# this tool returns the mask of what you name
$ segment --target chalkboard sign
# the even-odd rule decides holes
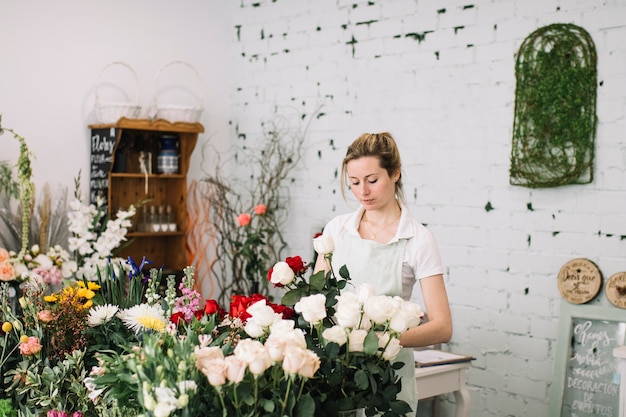
[[[90,203],[95,204],[98,197],[102,198],[105,205],[107,200],[109,181],[108,175],[110,171],[113,157],[113,153],[116,141],[116,128],[95,128],[91,130],[91,135],[90,184]]]
[[[606,417],[618,417],[620,385],[619,360],[613,356],[613,348],[624,345],[626,338],[626,313],[615,308],[562,303],[561,307],[560,328],[555,366],[554,381],[552,388],[550,416],[573,417],[601,416]]]

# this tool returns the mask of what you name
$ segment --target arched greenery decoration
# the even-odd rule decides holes
[[[510,173],[510,184],[536,188],[590,183],[593,178],[594,143],[596,122],[597,62],[595,45],[589,34],[583,29],[572,24],[553,24],[537,30],[527,37],[519,49],[515,68],[516,78],[515,111]]]

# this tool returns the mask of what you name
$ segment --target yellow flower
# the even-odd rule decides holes
[[[161,332],[165,329],[166,323],[162,320],[158,318],[146,316],[147,317],[139,317],[136,319],[138,323],[146,329]]]
[[[50,295],[44,296],[44,300],[47,302],[53,303],[58,301],[58,297],[56,294],[52,294]]]
[[[82,298],[84,298],[89,300],[91,299],[95,296],[95,292],[89,289],[83,288],[79,288],[76,292],[77,297]]]
[[[29,341],[29,337],[25,335],[22,335],[20,338],[20,342],[23,343],[27,343]]]
[[[89,300],[87,300],[82,306],[83,309],[88,309],[92,307],[93,305],[93,301]]]
[[[97,290],[101,288],[102,287],[98,284],[94,282],[89,281],[85,287],[85,283],[83,281],[79,281],[77,284],[82,288],[86,288],[89,290]]]
[[[2,331],[6,333],[9,333],[13,328],[12,324],[9,322],[4,322],[2,326]]]

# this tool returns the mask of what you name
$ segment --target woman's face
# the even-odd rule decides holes
[[[392,177],[390,177],[385,169],[381,168],[378,157],[368,156],[349,161],[346,166],[346,170],[351,190],[355,197],[359,200],[366,210],[373,210],[380,209],[395,201],[395,184],[399,176],[399,172]]]

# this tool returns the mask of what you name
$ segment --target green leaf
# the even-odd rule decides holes
[[[320,291],[324,288],[326,281],[324,271],[318,271],[317,273],[313,274],[310,278],[310,284],[312,288],[318,291]]]
[[[350,276],[347,268],[344,264],[339,270],[339,275],[346,280],[350,280]]]
[[[354,381],[359,389],[364,390],[368,388],[369,386],[369,377],[366,371],[362,370],[357,370],[355,373],[354,377]]]
[[[375,332],[376,331],[370,330],[364,340],[364,352],[369,355],[375,355],[378,349],[379,341],[378,343],[378,338]]]
[[[299,301],[303,294],[302,290],[298,288],[297,288],[287,292],[281,299],[281,303],[286,306],[293,306]]]
[[[295,417],[313,417],[315,409],[315,402],[312,397],[310,393],[305,394],[303,396],[298,400],[295,412]]]

